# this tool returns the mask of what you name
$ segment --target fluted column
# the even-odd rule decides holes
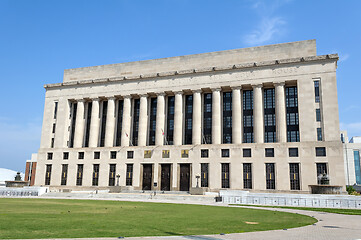
[[[155,145],[159,146],[164,144],[164,136],[165,116],[165,94],[163,93],[159,93],[157,96],[157,107],[156,122]]]
[[[148,100],[148,95],[144,94],[146,95],[141,95],[140,100],[139,126],[138,137],[138,146],[146,146],[147,134],[148,113],[148,103],[147,98]]]
[[[242,114],[241,95],[241,87],[232,87],[232,142],[235,144],[241,144],[242,142]]]
[[[276,114],[276,123],[277,141],[280,142],[286,142],[287,140],[287,135],[286,114],[285,93],[285,84],[284,82],[282,83],[275,83],[275,90],[276,110],[275,108]]]
[[[105,142],[105,147],[113,147],[114,145],[115,124],[115,97],[109,97],[108,99],[107,114],[106,123]]]
[[[192,130],[192,144],[201,144],[201,123],[202,119],[201,102],[201,90],[197,90],[193,91],[193,112],[192,119],[193,117]]]
[[[221,144],[221,103],[220,94],[221,88],[215,88],[213,89],[212,90],[212,144]]]
[[[76,118],[75,129],[74,144],[74,148],[80,148],[83,146],[84,130],[84,99],[81,99],[77,101],[77,107]]]
[[[254,137],[255,143],[263,143],[264,141],[264,118],[263,113],[262,88],[262,84],[252,85],[253,89],[254,105],[253,114],[254,112]]]
[[[130,135],[131,119],[131,115],[130,117],[131,111],[131,96],[129,95],[125,96],[124,95],[123,110],[122,131],[121,142],[121,146],[129,146],[130,140]]]
[[[183,133],[183,92],[181,91],[177,92],[175,92],[175,105],[174,124],[174,145],[182,145]]]
[[[89,143],[89,147],[96,147],[98,146],[99,132],[99,126],[100,122],[99,115],[99,98],[95,98],[93,99],[92,100],[92,104],[91,121]]]

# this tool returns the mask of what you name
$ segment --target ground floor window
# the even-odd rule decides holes
[[[94,164],[93,167],[93,176],[92,185],[94,186],[98,186],[99,174],[99,164]]]
[[[110,164],[109,177],[109,186],[115,186],[115,182],[116,164]]]
[[[316,163],[317,173],[317,180],[318,184],[321,184],[321,180],[323,175],[327,175],[328,171],[327,170],[327,163]]]
[[[247,189],[252,189],[252,164],[250,163],[244,163],[243,166],[243,176],[244,188]]]
[[[266,163],[266,189],[275,189],[275,164],[273,163]]]
[[[61,181],[61,185],[66,185],[67,183],[67,176],[68,168],[68,164],[63,164],[62,167]]]
[[[47,164],[46,167],[45,183],[45,185],[50,185],[51,176],[52,166],[51,164]]]
[[[229,188],[230,186],[230,182],[229,178],[230,180],[229,167],[229,163],[223,163],[221,164],[222,172],[222,188]]]
[[[133,172],[133,164],[127,164],[126,180],[126,186],[132,186]]]
[[[83,164],[78,164],[77,176],[76,185],[78,186],[82,186],[83,170]]]
[[[290,172],[290,189],[293,190],[300,190],[300,186],[299,171],[299,163],[291,163],[289,164]]]
[[[208,165],[210,164],[206,163],[201,163],[201,187],[208,187]]]

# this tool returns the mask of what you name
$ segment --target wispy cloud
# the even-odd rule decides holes
[[[349,112],[349,111],[358,109],[361,107],[358,105],[351,105],[347,107],[342,111],[345,112]]]
[[[339,58],[339,62],[342,62],[347,60],[350,56],[350,55],[346,53],[347,54],[340,54]]]
[[[342,123],[341,121],[340,126],[340,130],[347,130],[349,137],[356,136],[360,136],[361,134],[361,122],[346,123]]]

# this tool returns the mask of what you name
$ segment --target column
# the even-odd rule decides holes
[[[89,143],[89,147],[96,147],[98,146],[99,130],[100,119],[99,118],[99,98],[96,98],[92,99],[92,104],[91,121]]]
[[[212,90],[212,144],[221,144],[221,103],[220,94],[221,88],[215,88],[213,89]]]
[[[140,107],[139,122],[138,141],[138,146],[146,146],[147,138],[147,132],[148,114],[148,102],[147,104],[148,95],[145,94],[140,96]]]
[[[197,90],[193,91],[193,112],[192,119],[193,117],[192,130],[192,143],[193,145],[197,144],[201,144],[202,135],[201,133],[201,129],[202,123],[201,125],[202,119],[201,102],[201,90]]]
[[[83,146],[84,130],[84,99],[81,99],[77,101],[77,107],[76,118],[75,129],[74,144],[74,148],[80,148]]]
[[[115,124],[115,97],[110,97],[108,98],[107,115],[106,123],[105,142],[105,147],[113,147],[114,145]]]
[[[232,87],[232,142],[235,144],[241,144],[242,142],[242,114],[241,95],[241,87]]]
[[[157,96],[157,109],[156,122],[155,145],[158,146],[159,146],[164,144],[164,136],[165,128],[164,130],[165,122],[165,93],[159,93]]]
[[[264,123],[263,118],[264,120],[263,111],[263,105],[262,88],[262,84],[258,84],[256,85],[252,85],[253,89],[254,105],[253,113],[254,112],[254,139],[255,143],[263,143],[264,141]]]
[[[286,114],[285,93],[285,84],[284,82],[282,83],[275,83],[275,96],[276,110],[275,108],[276,114],[276,123],[277,141],[280,142],[287,142],[287,135]]]
[[[175,92],[175,105],[174,124],[174,145],[182,145],[183,129],[183,92],[181,91],[177,92]]]
[[[124,95],[123,111],[122,130],[121,142],[121,146],[129,146],[130,140],[130,135],[131,119],[131,115],[130,117],[131,111],[131,96],[129,95],[125,96]]]

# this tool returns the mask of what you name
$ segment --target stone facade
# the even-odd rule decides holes
[[[71,188],[75,189],[94,188],[105,189],[118,183],[125,188],[139,190],[186,190],[196,186],[196,175],[200,174],[202,184],[207,190],[216,191],[223,188],[238,189],[250,188],[249,191],[274,192],[309,192],[309,185],[317,184],[318,165],[323,162],[332,185],[345,185],[342,145],[340,138],[336,80],[337,54],[317,56],[315,40],[297,42],[193,55],[135,62],[65,70],[63,83],[45,85],[46,93],[42,133],[35,185],[49,185],[53,188]],[[316,108],[322,117],[320,121],[316,120]],[[321,151],[323,156],[316,156],[316,148]],[[297,151],[291,157],[290,148]],[[316,83],[318,96],[316,101]],[[206,122],[206,115],[210,120]]]

